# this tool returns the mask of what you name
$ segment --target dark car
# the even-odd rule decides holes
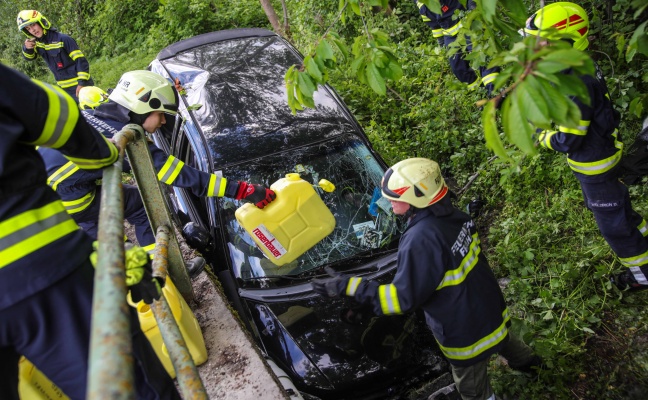
[[[312,292],[310,280],[326,275],[325,268],[387,283],[395,274],[397,245],[405,224],[391,212],[389,202],[380,195],[379,184],[386,165],[372,148],[360,126],[331,87],[321,85],[315,95],[316,108],[292,114],[287,104],[284,76],[290,65],[301,64],[302,56],[283,38],[265,29],[236,29],[205,34],[175,43],[162,50],[149,68],[173,81],[178,79],[185,89],[180,102],[181,120],[171,121],[156,134],[157,145],[189,165],[205,171],[219,173],[228,178],[270,185],[288,173],[296,173],[314,185],[323,178],[332,182],[337,188],[331,193],[316,189],[336,219],[334,231],[291,263],[278,267],[265,257],[235,219],[234,211],[243,204],[227,198],[200,198],[183,189],[168,187],[168,201],[177,223],[184,228],[187,242],[200,251],[218,277],[230,301],[265,354],[285,371],[304,398],[340,399],[409,398],[411,389],[447,375],[448,367],[421,315],[415,314],[393,317],[376,317],[370,308],[360,307],[349,298],[331,300]]]

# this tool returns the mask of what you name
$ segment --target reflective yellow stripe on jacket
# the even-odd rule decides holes
[[[618,131],[616,130],[612,135],[614,138],[614,144],[617,149],[616,153],[609,157],[604,159],[590,162],[581,162],[573,160],[568,157],[568,164],[573,171],[586,175],[598,175],[607,172],[616,166],[621,159],[623,147],[623,143],[618,140]]]
[[[158,173],[157,177],[159,181],[168,185],[172,184],[180,173],[185,163],[170,155],[164,165]]]
[[[40,208],[27,211],[17,215],[0,223],[0,269],[14,262],[79,229],[78,225],[71,219],[59,199]]]
[[[224,197],[227,184],[227,179],[223,177],[220,173],[211,175],[207,192],[207,197]]]
[[[47,94],[49,103],[49,107],[46,121],[42,133],[38,139],[30,144],[55,148],[59,148],[67,142],[75,127],[79,117],[79,108],[73,99],[59,88],[37,80],[32,81],[43,88]]]
[[[481,251],[479,238],[477,233],[472,235],[472,240],[466,256],[462,260],[461,264],[455,269],[447,271],[438,286],[436,290],[439,290],[445,287],[461,284],[466,278],[470,272],[475,266],[477,264],[479,255]]]
[[[385,285],[379,285],[378,291],[382,312],[386,315],[402,314],[402,312],[398,298],[397,294],[397,290],[394,284],[387,284]]]
[[[458,33],[462,26],[462,22],[460,20],[458,23],[451,27],[447,29],[444,29],[443,32],[445,36],[456,36]]]
[[[505,309],[502,314],[503,320],[502,324],[489,334],[475,343],[469,346],[458,348],[439,346],[442,351],[448,358],[456,360],[465,360],[473,358],[497,345],[507,336],[508,330],[506,325],[510,318],[508,314],[508,309]]]

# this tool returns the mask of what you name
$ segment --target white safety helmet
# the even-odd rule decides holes
[[[121,105],[136,114],[145,115],[155,111],[160,111],[172,115],[177,115],[178,101],[177,94],[172,84],[165,78],[153,72],[144,70],[137,70],[124,73],[120,79],[116,87],[109,95],[109,99]]]
[[[388,199],[407,203],[417,208],[424,208],[437,202],[443,198],[448,192],[448,188],[441,174],[439,166],[437,162],[424,158],[410,158],[397,163],[386,171],[382,179],[381,184],[382,195]]]

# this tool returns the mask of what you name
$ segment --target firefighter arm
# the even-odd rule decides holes
[[[35,80],[31,80],[25,76],[7,67],[0,65],[0,72],[4,73],[5,79],[2,90],[5,95],[0,96],[0,108],[12,109],[12,117],[18,120],[26,128],[20,141],[36,146],[50,147],[57,149],[81,168],[88,169],[96,169],[108,166],[117,161],[118,153],[116,147],[110,143],[99,133],[90,127],[80,115],[80,109],[72,98],[63,91],[48,84]]]
[[[36,51],[35,46],[35,39],[27,39],[22,46],[22,54],[23,58],[29,61],[35,60],[37,58],[38,54]],[[31,44],[31,47],[28,46]]]
[[[75,63],[77,75],[78,83],[79,86],[91,86],[93,82],[90,76],[90,68],[89,63],[83,53],[79,48],[75,40],[68,36],[63,37],[64,48],[71,60]],[[77,88],[77,94],[79,89],[81,88]]]

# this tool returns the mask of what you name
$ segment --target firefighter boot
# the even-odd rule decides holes
[[[186,268],[189,275],[191,279],[196,278],[204,269],[206,262],[203,257],[196,257],[186,262]]]
[[[631,271],[628,269],[616,275],[611,276],[610,280],[619,290],[626,291],[639,291],[643,290],[648,289],[648,285],[643,285],[638,283]]]

